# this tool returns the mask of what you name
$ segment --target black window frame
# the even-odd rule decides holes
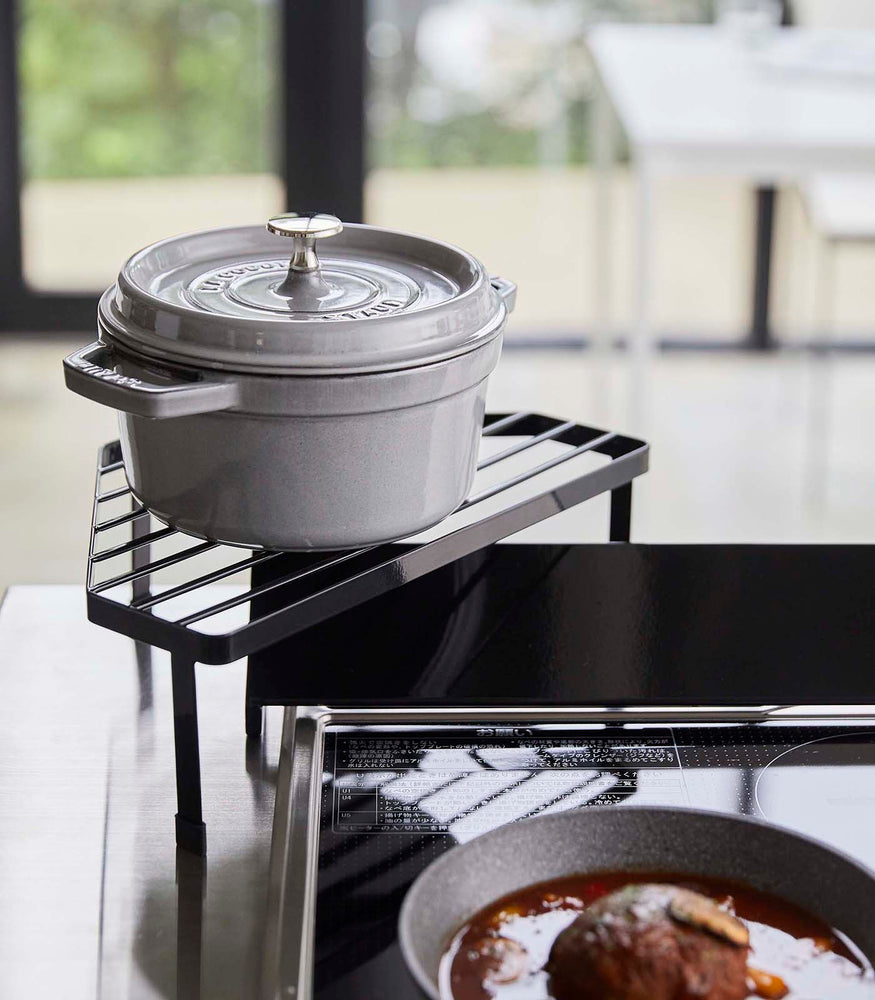
[[[363,221],[365,60],[364,53],[365,3],[346,0],[279,0],[282,95],[282,104],[279,171],[284,184],[287,210],[327,210],[350,222]],[[0,333],[73,332],[93,329],[100,290],[85,292],[48,292],[31,289],[24,280],[22,256],[20,122],[19,107],[18,46],[19,0],[0,0],[0,137],[0,235]]]

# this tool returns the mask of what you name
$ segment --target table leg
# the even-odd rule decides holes
[[[770,286],[774,233],[774,216],[776,193],[775,187],[761,187],[756,190],[757,214],[755,245],[755,266],[752,319],[749,340],[750,346],[759,350],[769,350],[775,346],[770,326]],[[781,0],[781,26],[793,26],[794,20],[790,0]]]
[[[815,301],[813,312],[815,322],[813,339],[822,343],[810,346],[808,354],[807,405],[807,426],[805,456],[805,477],[806,493],[812,506],[816,509],[824,507],[828,497],[830,458],[830,446],[833,388],[833,360],[832,347],[834,316],[836,247],[834,241],[816,237],[816,271],[814,275]]]
[[[769,309],[771,266],[773,245],[774,213],[776,192],[773,187],[757,188],[756,194],[757,210],[756,214],[755,265],[753,300],[753,309],[750,336],[750,347],[761,350],[767,350],[774,346],[771,334]]]
[[[612,180],[616,157],[616,121],[604,84],[599,79],[593,106],[593,127],[595,174],[594,197],[594,220],[591,249],[593,257],[592,270],[593,286],[592,291],[594,307],[590,357],[591,412],[595,421],[610,423],[608,382],[611,341],[612,227]]]
[[[653,260],[653,220],[652,197],[653,179],[647,165],[640,162],[636,178],[637,226],[635,306],[629,346],[629,393],[628,404],[629,428],[634,432],[642,432],[647,420],[649,377],[654,354],[653,333],[653,282],[652,278]]]

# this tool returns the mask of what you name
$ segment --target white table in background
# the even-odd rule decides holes
[[[627,135],[636,170],[638,236],[630,386],[631,416],[642,418],[647,366],[652,350],[653,181],[657,176],[706,174],[741,177],[760,185],[803,181],[820,171],[875,171],[875,75],[862,71],[861,49],[875,45],[875,33],[779,28],[760,48],[747,45],[729,30],[718,26],[604,24],[592,29],[587,38],[601,80],[596,146],[602,176],[599,193],[596,293],[599,310],[598,332],[603,342],[607,331],[607,255],[609,223],[607,170],[614,147],[608,133],[612,109]],[[841,72],[835,52],[849,52],[848,72]]]

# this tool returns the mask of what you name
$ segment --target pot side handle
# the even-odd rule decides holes
[[[503,301],[508,313],[512,312],[515,306],[517,289],[517,285],[509,280],[498,276],[492,275],[490,278],[490,284]]]
[[[100,342],[95,342],[63,359],[66,386],[78,394],[97,402],[127,413],[153,418],[165,418],[219,411],[234,405],[239,397],[236,384],[205,380],[187,381],[169,376],[166,384],[153,383],[140,379],[122,375],[115,371],[116,360],[111,346]]]

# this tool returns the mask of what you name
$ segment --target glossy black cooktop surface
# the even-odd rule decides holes
[[[875,723],[843,721],[809,723],[787,720],[752,723],[714,722],[601,724],[593,721],[537,725],[530,719],[498,726],[330,727],[325,736],[316,918],[316,996],[322,1000],[391,996],[397,1000],[412,1000],[421,996],[405,969],[396,941],[396,921],[405,890],[429,862],[453,846],[510,821],[559,810],[632,804],[683,805],[762,817],[820,838],[875,867]]]
[[[250,658],[250,693],[265,704],[396,705],[680,704],[684,705],[875,704],[875,546],[637,545],[506,545],[473,554]],[[284,567],[270,562],[271,572],[282,574]],[[267,592],[264,611],[275,598]]]

